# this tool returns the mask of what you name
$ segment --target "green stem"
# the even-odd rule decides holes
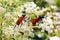
[[[0,25],[0,40],[2,40],[2,22]]]

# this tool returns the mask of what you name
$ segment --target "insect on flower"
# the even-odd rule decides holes
[[[24,14],[20,17],[19,17],[16,23],[18,25],[21,23],[25,16],[25,14]]]
[[[33,24],[37,24],[35,23],[37,22],[43,18],[45,17],[43,16],[39,16],[38,18],[31,20],[32,25]]]

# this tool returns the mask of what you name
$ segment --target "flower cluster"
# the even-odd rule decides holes
[[[59,18],[60,18],[60,13],[59,12],[55,12],[56,11],[57,7],[55,7],[56,9],[54,9],[54,7],[51,5],[49,7],[44,8],[42,7],[42,9],[35,4],[34,2],[26,2],[26,3],[20,6],[20,5],[14,8],[13,8],[13,12],[7,11],[7,8],[0,7],[1,8],[0,11],[3,11],[3,12],[0,12],[0,13],[3,13],[3,14],[1,14],[2,16],[1,17],[3,18],[0,20],[1,22],[0,23],[2,23],[1,27],[2,26],[2,38],[3,40],[12,40],[12,39],[15,39],[15,40],[40,40],[41,39],[41,40],[48,40],[49,38],[50,40],[55,40],[56,39],[57,40],[57,39],[60,40],[60,38],[59,37],[56,37],[56,36],[60,36],[60,21],[59,21],[60,19]],[[16,22],[18,22],[19,24],[18,26]],[[9,7],[12,5],[12,3],[11,4],[9,4],[10,6]],[[55,37],[52,37],[52,36],[55,36]],[[33,21],[31,21],[32,19]],[[17,20],[19,20],[17,21]],[[22,22],[20,23],[20,22]],[[12,8],[12,7],[11,8]],[[24,17],[24,18],[23,17]],[[22,19],[23,18],[23,19]]]

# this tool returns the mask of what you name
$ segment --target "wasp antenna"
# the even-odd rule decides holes
[[[17,28],[16,27],[16,26],[15,24],[13,29]]]

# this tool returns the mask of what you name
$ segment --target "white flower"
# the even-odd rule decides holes
[[[52,31],[54,30],[49,30],[48,32],[49,34],[54,32]]]
[[[54,28],[53,24],[50,24],[50,28],[53,29]]]
[[[57,36],[53,36],[55,37],[50,37],[50,40],[60,40],[60,38]]]
[[[3,20],[2,25],[6,25],[6,21],[5,23]]]
[[[2,3],[0,3],[0,6],[2,6]]]
[[[26,13],[33,13],[35,8],[36,8],[36,4],[33,2],[28,2],[22,6],[26,8],[26,10],[25,8]]]
[[[39,28],[42,28],[43,30],[47,27],[44,27],[47,25],[43,24],[39,24]]]
[[[48,26],[46,26],[46,30],[49,31],[50,29],[50,27]]]
[[[26,13],[32,13],[33,12],[32,8],[27,8],[26,11]]]
[[[30,40],[28,38],[24,38],[21,40]]]
[[[3,32],[5,36],[6,34],[6,38],[7,37],[13,34],[14,33],[13,26],[8,26],[10,27],[3,27],[2,30],[2,34]]]
[[[22,5],[23,6],[18,6],[16,9],[17,12],[21,12],[24,11],[24,6]]]
[[[10,0],[6,0],[7,3],[11,6],[13,2],[13,0],[8,1]]]
[[[25,9],[28,5],[26,4],[24,4]]]
[[[34,37],[34,33],[30,32],[29,31],[29,36]]]
[[[50,12],[50,7],[46,7],[48,8],[43,8],[42,10],[43,12],[49,10]]]
[[[46,16],[50,18],[52,16],[51,13],[47,12]]]
[[[57,31],[60,32],[60,26],[56,26]]]
[[[15,22],[19,19],[14,18],[14,22]]]
[[[57,6],[53,6],[51,5],[50,7],[55,10],[57,10]]]
[[[55,13],[56,17],[59,18],[60,18],[60,13],[56,12]]]
[[[55,2],[55,0],[44,0],[46,1],[50,4],[56,3]]]
[[[13,17],[9,12],[5,14],[5,18],[9,20],[13,18]]]
[[[37,5],[33,2],[31,2],[32,6],[32,8],[35,8],[36,6]]]
[[[29,2],[23,5],[27,8],[27,7],[30,8],[28,7],[35,8],[36,6],[37,5],[33,2]]]
[[[21,31],[29,33],[30,31],[30,27],[29,27],[27,22],[23,23],[23,24],[20,29],[21,29]]]
[[[6,9],[2,7],[0,7],[0,12],[2,13],[6,12]]]
[[[49,18],[51,17],[47,17],[43,19],[43,23],[40,23],[39,26],[40,27],[44,30],[46,30],[50,33],[54,32],[53,31],[52,29],[54,28],[52,19]]]
[[[50,17],[49,18],[48,16],[46,21],[50,24],[53,24],[52,18],[51,20]]]
[[[42,34],[37,34],[38,37],[43,37],[44,36],[43,32]]]

